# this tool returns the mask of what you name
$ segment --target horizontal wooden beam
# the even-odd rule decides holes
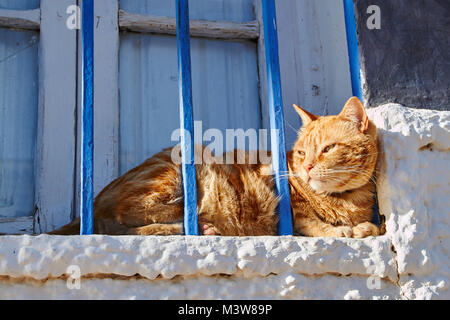
[[[31,234],[34,232],[33,227],[33,216],[26,217],[21,217],[3,218],[5,217],[0,218],[0,234]]]
[[[0,9],[0,27],[12,28],[16,29],[35,30],[40,30],[40,20],[41,16],[40,9],[28,10],[16,10]]]
[[[220,21],[190,20],[190,33],[191,37],[198,37],[218,39],[236,40],[240,39],[251,40],[255,40],[259,38],[259,24],[257,20],[243,23]],[[142,33],[152,33],[176,35],[176,19],[172,18],[150,15],[142,15],[129,13],[119,9],[119,26],[120,30]]]

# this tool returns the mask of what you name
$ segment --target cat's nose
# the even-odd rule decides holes
[[[313,164],[304,164],[303,166],[307,173],[311,172],[310,171],[314,166]]]

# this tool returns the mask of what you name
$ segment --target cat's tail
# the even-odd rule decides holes
[[[60,228],[53,231],[47,233],[47,234],[60,235],[79,235],[80,233],[80,219],[78,218],[76,219],[70,223]]]

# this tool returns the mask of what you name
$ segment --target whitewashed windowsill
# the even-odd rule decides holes
[[[307,275],[335,274],[346,275],[354,274],[368,276],[374,275],[393,281],[397,280],[394,255],[389,238],[384,236],[361,239],[297,237],[291,236],[236,237],[206,236],[109,236],[103,235],[81,236],[52,236],[48,235],[24,236],[5,236],[1,238],[0,257],[0,275],[8,275],[12,277],[27,277],[39,280],[64,276],[69,266],[76,265],[80,267],[81,276],[100,275],[140,276],[149,279],[163,278],[170,279],[176,276],[209,275],[228,275],[241,274],[246,277],[279,274],[289,271]],[[368,268],[375,264],[378,268]]]

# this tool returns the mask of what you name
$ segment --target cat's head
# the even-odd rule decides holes
[[[358,188],[366,184],[372,176],[377,161],[377,130],[374,124],[368,119],[365,109],[358,98],[352,97],[346,103],[339,115],[323,116],[316,116],[299,107],[294,105],[303,122],[296,142],[293,149],[293,171],[314,190],[319,193],[339,193]]]

